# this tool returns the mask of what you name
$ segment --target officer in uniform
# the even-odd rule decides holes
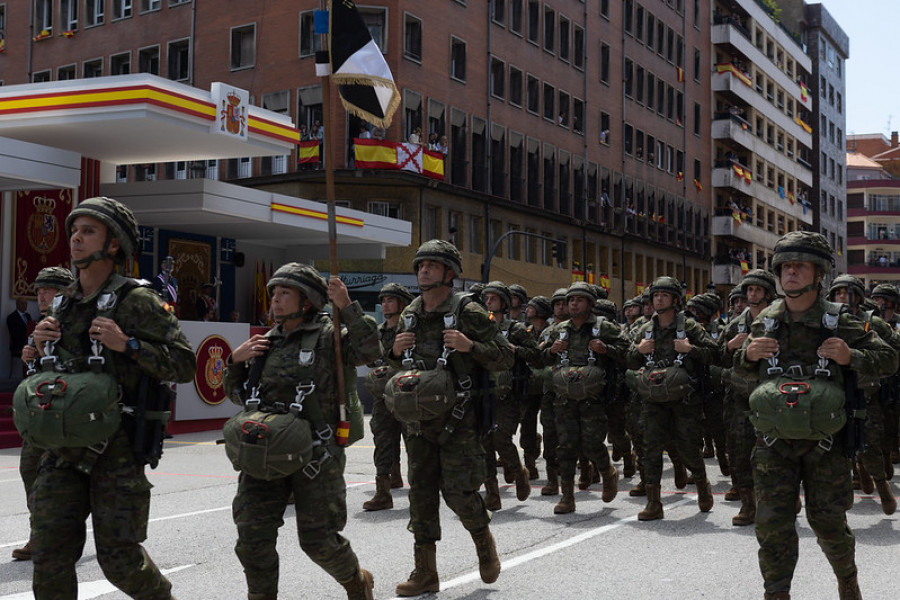
[[[400,444],[403,425],[390,412],[385,405],[384,396],[385,384],[396,371],[389,366],[383,356],[376,361],[368,366],[372,369],[366,375],[364,384],[373,397],[373,403],[370,427],[373,434],[375,448],[373,456],[376,469],[376,493],[374,497],[363,504],[363,509],[369,512],[393,508],[391,489],[404,487],[400,467]],[[393,282],[382,286],[378,296],[385,321],[378,326],[380,340],[383,351],[392,347],[402,311],[413,299],[413,295],[401,284]]]
[[[740,377],[733,377],[731,367],[735,351],[742,347],[749,334],[752,322],[763,310],[777,298],[775,277],[767,270],[755,269],[748,272],[737,288],[748,306],[741,314],[732,316],[720,338],[721,362],[728,367],[723,377],[727,383],[725,398],[726,423],[729,427],[729,449],[733,495],[731,489],[725,496],[726,500],[738,499],[742,502],[739,513],[732,518],[732,526],[744,526],[754,524],[756,507],[751,466],[751,455],[756,439],[756,433],[749,419],[749,395],[752,390],[752,382]]]
[[[175,310],[175,314],[178,314],[177,308],[179,300],[178,293],[178,282],[173,273],[175,259],[171,256],[167,256],[160,262],[160,272],[151,282],[154,289],[165,302]]]
[[[718,346],[695,320],[686,317],[681,309],[682,287],[676,279],[666,276],[656,278],[648,290],[653,300],[654,315],[635,331],[627,360],[629,367],[638,371],[638,389],[650,395],[643,397],[642,419],[645,424],[645,446],[644,465],[647,501],[646,508],[638,514],[638,520],[656,520],[664,517],[660,494],[663,449],[671,439],[680,458],[693,475],[698,495],[698,506],[702,512],[708,512],[713,507],[713,498],[702,455],[702,440],[700,400],[691,389],[700,375],[700,366],[714,362]],[[652,386],[659,386],[665,389],[664,397],[658,397]],[[680,379],[683,384],[675,384]]]
[[[859,375],[858,388],[864,391],[866,397],[865,450],[858,453],[856,464],[860,484],[864,493],[870,494],[877,489],[884,514],[893,514],[896,509],[896,500],[886,477],[884,450],[884,416],[881,405],[880,397],[882,379],[861,373]],[[847,305],[851,313],[865,323],[865,328],[874,330],[882,340],[886,342],[895,350],[900,350],[900,334],[871,310],[866,310],[860,307],[866,290],[862,282],[854,276],[845,274],[835,278],[829,289],[829,300]]]
[[[66,288],[74,282],[74,277],[69,269],[61,267],[48,267],[40,270],[34,282],[40,316],[44,318],[49,314],[51,302],[61,289]],[[19,471],[25,488],[28,507],[31,512],[31,504],[30,497],[38,471],[44,450],[23,439],[20,455]],[[22,350],[21,360],[29,368],[29,375],[34,366],[39,354],[34,346],[33,336]],[[16,548],[11,552],[14,560],[32,560],[30,542],[21,548]]]
[[[855,538],[847,523],[846,512],[853,502],[850,459],[845,456],[845,443],[840,429],[844,421],[844,368],[873,376],[890,376],[898,367],[897,353],[872,331],[866,331],[864,324],[819,295],[822,279],[833,267],[832,249],[820,233],[796,231],[784,235],[775,245],[772,265],[786,297],[770,305],[754,320],[749,337],[734,356],[734,373],[743,378],[759,377],[760,383],[750,396],[751,420],[759,433],[752,460],[757,506],[755,525],[766,598],[774,600],[788,598],[798,554],[795,508],[802,483],[808,521],[838,580],[839,597],[843,600],[861,599],[855,561]]]
[[[882,398],[885,429],[883,440],[883,453],[885,461],[885,469],[888,480],[892,479],[894,474],[894,464],[900,463],[900,374],[896,374],[884,380],[882,388]],[[894,284],[882,283],[875,286],[871,294],[871,299],[876,302],[880,311],[880,316],[896,330],[900,328],[900,315],[896,312],[900,304],[900,291]]]
[[[334,434],[340,417],[333,323],[328,316],[319,312],[329,299],[340,312],[343,330],[341,345],[343,365],[350,367],[371,363],[381,356],[376,322],[364,313],[358,302],[351,302],[346,286],[337,276],[327,281],[312,267],[293,262],[280,266],[268,281],[267,288],[276,325],[265,334],[256,334],[236,348],[229,359],[224,384],[233,402],[242,406],[249,398],[244,385],[255,362],[263,361],[257,385],[260,410],[277,412],[295,402],[303,407],[297,418],[309,420],[317,442],[313,462],[289,476],[271,480],[256,479],[245,473],[240,474],[232,512],[238,535],[235,551],[243,567],[248,587],[248,600],[276,600],[278,591],[279,558],[276,548],[278,530],[283,524],[283,515],[292,495],[297,517],[297,529],[301,550],[345,588],[349,600],[371,600],[373,596],[373,576],[361,567],[349,541],[340,534],[346,524],[345,450],[335,442]]]
[[[465,302],[453,293],[453,279],[462,273],[461,256],[456,247],[444,240],[429,240],[419,247],[414,258],[413,267],[421,293],[402,313],[400,328],[388,359],[395,368],[402,368],[404,358],[426,370],[434,370],[442,359],[453,376],[457,397],[455,405],[442,416],[406,425],[406,444],[409,461],[410,530],[415,538],[415,567],[407,581],[399,584],[395,592],[400,596],[413,596],[438,591],[440,586],[436,563],[436,542],[441,539],[439,512],[441,494],[475,541],[481,579],[491,584],[500,576],[500,562],[489,526],[491,516],[478,491],[485,477],[484,449],[479,439],[479,422],[476,407],[491,400],[482,396],[485,391],[483,370],[494,371],[512,368],[513,351],[485,310],[476,302]],[[485,430],[490,428],[490,423],[480,423]]]
[[[131,210],[114,199],[100,197],[83,200],[66,218],[72,264],[79,269],[77,282],[55,300],[51,316],[45,318],[35,327],[34,342],[41,355],[51,346],[59,368],[71,372],[88,370],[88,348],[99,350],[105,365],[120,387],[123,406],[136,406],[143,374],[161,381],[191,382],[195,373],[195,355],[176,321],[153,291],[114,273],[138,247],[138,227]],[[44,456],[32,492],[32,544],[34,568],[33,591],[37,600],[77,597],[76,564],[82,554],[86,532],[85,519],[91,514],[98,562],[107,578],[130,597],[157,600],[171,599],[171,585],[155,565],[140,543],[146,538],[151,486],[144,473],[144,463],[137,460],[124,423],[107,441],[87,448],[50,448]],[[114,309],[113,317],[97,315],[101,309],[107,314]]]
[[[501,280],[487,283],[482,292],[485,304],[500,332],[513,347],[516,361],[511,370],[492,373],[496,399],[495,426],[484,441],[486,454],[485,505],[489,510],[499,510],[501,506],[497,476],[497,455],[502,463],[506,483],[515,483],[517,500],[524,501],[529,497],[531,490],[528,468],[522,464],[513,437],[518,426],[521,414],[520,398],[524,398],[530,376],[530,370],[527,365],[527,360],[533,360],[538,351],[536,341],[523,324],[509,319],[507,315],[511,295],[508,287]]]
[[[551,496],[559,494],[559,473],[558,450],[559,440],[556,427],[555,412],[555,394],[549,372],[544,380],[545,385],[541,403],[540,418],[543,433],[544,455],[547,471],[547,484],[541,488],[541,496]],[[566,299],[567,288],[557,288],[550,299],[552,311],[552,323],[542,333],[539,348],[544,351],[549,345],[552,334],[568,317],[568,307]],[[549,368],[541,361],[541,368]]]
[[[574,387],[590,380],[593,375],[587,369],[603,369],[607,372],[604,380],[609,382],[609,363],[622,357],[629,346],[616,322],[608,319],[598,319],[592,312],[596,299],[589,285],[583,282],[575,282],[566,293],[569,319],[559,324],[550,335],[549,346],[542,351],[545,365],[554,365],[555,411],[556,427],[559,438],[559,463],[563,497],[554,508],[554,514],[570,513],[575,511],[574,478],[578,458],[581,453],[599,469],[603,483],[602,501],[611,502],[617,494],[618,472],[611,461],[604,441],[607,435],[607,419],[603,402],[605,385],[595,390],[589,388],[585,397],[576,394]],[[574,374],[580,374],[582,378],[578,381]],[[570,380],[575,386],[566,385]]]

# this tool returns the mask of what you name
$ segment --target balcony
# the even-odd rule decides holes
[[[723,139],[732,140],[747,150],[763,159],[783,172],[791,174],[807,186],[811,186],[813,178],[811,170],[798,166],[799,161],[794,160],[762,139],[754,135],[746,122],[741,119],[735,118],[717,118],[713,122],[711,130],[713,139]]]
[[[740,224],[731,216],[715,216],[712,220],[712,236],[728,236],[767,248],[773,248],[780,236],[776,234],[762,229],[745,221]]]
[[[808,205],[806,211],[800,201],[796,201],[792,204],[787,198],[781,198],[780,194],[754,178],[748,183],[744,177],[739,177],[732,168],[728,168],[718,165],[727,164],[727,161],[718,161],[712,173],[712,187],[729,187],[747,196],[753,197],[771,207],[806,224],[813,224],[813,209]]]

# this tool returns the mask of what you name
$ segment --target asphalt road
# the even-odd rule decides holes
[[[436,597],[447,599],[613,598],[620,600],[704,598],[720,600],[762,598],[762,582],[756,559],[757,546],[752,527],[735,528],[730,523],[740,504],[722,500],[729,484],[710,458],[707,462],[717,503],[710,513],[698,513],[692,488],[676,491],[668,467],[663,482],[665,520],[642,523],[635,519],[645,500],[627,496],[632,481],[620,479],[618,497],[608,505],[601,502],[598,483],[588,491],[576,491],[576,513],[557,517],[552,510],[559,497],[540,497],[541,480],[536,481],[533,496],[522,504],[515,499],[514,487],[502,486],[503,509],[495,513],[492,525],[504,570],[496,583],[487,585],[480,582],[473,542],[449,509],[442,508],[443,539],[438,545],[438,565],[442,590]],[[229,513],[237,479],[221,446],[214,445],[219,431],[179,436],[168,442],[161,466],[148,474],[154,487],[147,550],[156,563],[169,575],[179,600],[237,600],[247,597],[242,570],[233,550],[237,534]],[[394,490],[394,509],[367,514],[360,507],[374,492],[371,438],[366,438],[347,450],[348,537],[364,568],[373,571],[377,598],[394,598],[394,585],[406,579],[413,566],[413,537],[405,528],[408,517],[407,489]],[[856,535],[861,587],[866,600],[896,598],[900,589],[900,514],[883,516],[877,498],[858,495],[848,519]],[[23,489],[17,472],[18,450],[0,450],[0,600],[30,599],[31,563],[11,561],[9,553],[28,539],[28,522]],[[344,590],[304,556],[296,540],[294,509],[289,507],[278,545],[281,561],[280,592],[281,600],[345,598]],[[791,597],[795,600],[837,598],[835,579],[802,513],[798,519],[801,549]],[[79,600],[127,598],[103,579],[90,535],[77,571],[80,583]]]

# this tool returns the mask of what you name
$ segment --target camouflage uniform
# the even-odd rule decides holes
[[[882,452],[885,460],[885,469],[889,480],[893,478],[894,470],[893,464],[896,464],[898,451],[900,444],[900,374],[895,374],[883,380],[882,399],[882,409],[884,420],[884,428]],[[890,320],[884,319],[894,329],[900,331],[900,313],[896,312],[900,307],[900,292],[894,284],[883,283],[875,286],[871,294],[872,299],[882,299],[887,302],[893,303],[895,311]]]
[[[337,581],[345,585],[360,572],[358,560],[347,539],[340,534],[346,524],[345,449],[334,442],[333,432],[339,420],[339,399],[337,393],[333,322],[327,315],[306,313],[302,323],[286,334],[280,323],[266,333],[271,349],[265,359],[259,382],[259,394],[263,406],[273,407],[278,401],[289,405],[296,398],[296,387],[310,367],[301,367],[298,361],[304,334],[317,335],[312,366],[314,392],[303,403],[317,402],[326,425],[331,425],[331,432],[314,448],[313,461],[322,469],[311,478],[302,469],[288,477],[267,481],[241,473],[233,505],[233,519],[239,531],[235,551],[243,566],[250,598],[273,599],[278,591],[279,561],[275,544],[289,498],[293,493],[300,546],[306,555]],[[341,348],[344,367],[358,366],[375,361],[381,354],[376,322],[365,315],[359,303],[355,301],[341,311],[342,339]],[[290,263],[277,269],[267,287],[293,284],[281,274],[290,271],[299,273],[304,285],[318,292],[318,298],[312,297],[308,289],[300,288],[316,309],[321,308],[327,293],[325,280],[309,267]],[[234,403],[241,405],[247,399],[243,386],[255,359],[227,366],[225,374],[225,387]],[[300,418],[311,418],[308,411],[301,411]]]
[[[839,433],[822,441],[814,439],[775,439],[758,436],[752,459],[757,508],[755,522],[760,567],[767,597],[788,593],[799,553],[796,526],[796,508],[801,482],[805,493],[807,518],[838,580],[840,598],[860,599],[855,560],[855,538],[847,523],[846,512],[853,504],[850,461],[845,455],[843,436]],[[897,369],[897,353],[855,318],[844,312],[838,316],[836,329],[831,336],[823,326],[824,313],[837,314],[839,307],[818,297],[798,321],[793,319],[784,300],[776,300],[754,320],[749,337],[734,356],[734,370],[737,377],[766,379],[769,366],[766,360],[747,361],[747,348],[758,337],[775,337],[778,341],[777,364],[786,370],[795,365],[806,370],[819,364],[818,350],[825,337],[840,337],[851,349],[849,369],[874,376],[888,375]],[[817,271],[815,283],[794,292],[798,297],[818,289],[820,278],[832,268],[831,248],[821,234],[808,232],[790,232],[776,242],[772,265],[776,275],[781,276],[781,265],[787,261],[813,263]],[[843,370],[825,359],[836,385],[841,385]]]
[[[85,539],[85,519],[91,514],[98,560],[104,573],[113,584],[133,598],[169,600],[171,584],[159,571],[140,544],[146,537],[151,485],[144,474],[144,466],[135,462],[129,438],[121,427],[101,454],[95,455],[92,450],[65,448],[49,450],[44,458],[31,495],[33,508],[34,593],[37,599],[74,599],[77,594],[76,563],[81,556]],[[107,366],[122,386],[125,403],[138,397],[137,386],[143,372],[162,381],[188,382],[195,373],[195,357],[174,316],[164,309],[159,298],[151,289],[140,287],[130,291],[119,303],[114,318],[122,330],[141,341],[139,359],[135,361],[122,354],[109,351]],[[84,297],[77,285],[64,290],[70,308],[52,315],[59,320],[63,334],[57,345],[61,358],[71,357],[70,369],[85,369],[88,329],[96,313],[96,300],[101,293],[120,288],[125,278],[114,275],[92,296]],[[81,468],[90,469],[88,475]]]
[[[733,485],[738,490],[744,489],[753,490],[753,477],[750,464],[750,456],[755,445],[756,433],[749,419],[749,392],[753,390],[742,385],[731,384],[726,387],[725,403],[730,435],[729,442],[730,465]],[[729,365],[733,363],[733,352],[728,352],[727,343],[740,333],[749,332],[753,319],[748,308],[743,313],[732,318],[726,327],[720,339],[721,357],[722,362]],[[725,377],[730,382],[732,369],[728,368]]]

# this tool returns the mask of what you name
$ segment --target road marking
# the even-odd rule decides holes
[[[637,521],[637,515],[633,515],[587,531],[568,539],[514,558],[506,559],[501,561],[503,571],[511,569],[583,542],[618,528],[627,523]],[[440,587],[441,591],[481,580],[479,572],[475,571],[447,581],[440,581]],[[665,506],[665,509],[670,510],[685,504],[696,502],[696,495],[691,495],[683,499]],[[402,600],[399,596],[390,600]],[[423,597],[430,594],[424,594],[416,597]]]
[[[79,582],[78,587],[78,600],[89,600],[100,597],[100,596],[118,591],[118,588],[104,579],[95,581],[85,582]],[[0,600],[33,600],[34,596],[32,591],[0,596]],[[197,565],[184,565],[173,568],[161,570],[162,574],[166,575],[196,566]]]

